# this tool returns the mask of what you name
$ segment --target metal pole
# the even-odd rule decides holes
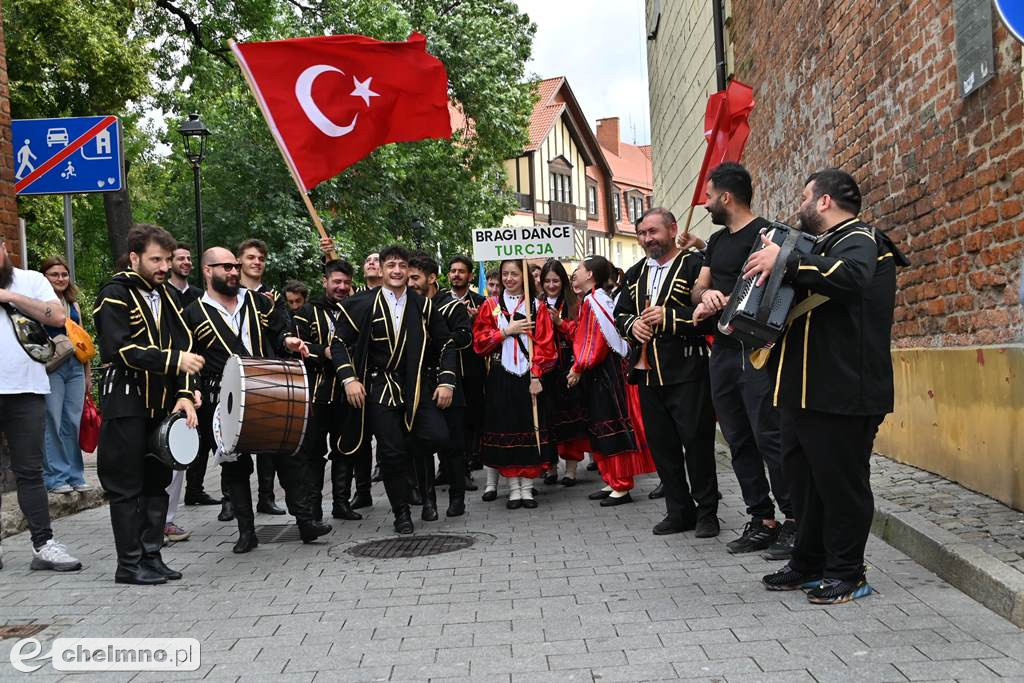
[[[725,90],[727,86],[727,72],[725,42],[724,33],[723,0],[713,0],[712,4],[713,14],[713,26],[715,61],[715,66],[717,86],[719,91]]]
[[[65,258],[67,265],[71,282],[75,282],[74,238],[72,208],[72,194],[63,194],[64,220],[65,242]]]
[[[196,232],[194,262],[193,271],[196,275],[198,286],[203,287],[202,276],[202,268],[198,266],[201,262],[204,250],[203,241],[201,198],[200,181],[200,163],[193,163],[194,179],[195,215]]]

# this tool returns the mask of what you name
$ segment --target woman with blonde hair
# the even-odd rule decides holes
[[[91,389],[91,375],[88,368],[72,354],[56,368],[49,372],[50,392],[46,397],[45,452],[43,473],[45,486],[52,493],[88,492],[92,487],[85,483],[83,458],[79,443],[79,432],[85,397]],[[65,309],[67,319],[82,325],[82,316],[78,301],[78,288],[71,279],[69,269],[63,258],[56,256],[46,259],[39,269],[50,283]],[[63,333],[62,329],[49,329],[51,337]]]

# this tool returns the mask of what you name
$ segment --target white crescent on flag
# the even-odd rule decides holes
[[[319,130],[328,136],[337,138],[346,135],[355,129],[358,117],[358,113],[354,115],[349,124],[342,126],[337,125],[324,114],[312,98],[312,89],[314,81],[319,75],[330,71],[344,75],[344,71],[329,65],[319,64],[307,68],[298,77],[295,84],[295,95],[304,113]]]

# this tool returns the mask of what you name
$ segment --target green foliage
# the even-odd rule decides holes
[[[250,235],[269,242],[268,281],[276,285],[293,276],[314,283],[320,260],[314,228],[261,115],[227,47],[227,39],[266,40],[305,35],[356,33],[387,40],[404,40],[414,29],[428,36],[428,49],[447,65],[451,95],[472,122],[471,131],[457,131],[452,140],[432,140],[386,146],[317,188],[311,196],[339,250],[358,264],[364,255],[392,239],[411,243],[410,222],[418,217],[427,227],[423,248],[446,255],[468,251],[470,228],[498,224],[514,205],[505,188],[501,162],[523,150],[533,93],[522,84],[535,28],[511,0],[142,0],[136,3],[95,0],[14,0],[5,16],[12,83],[12,102],[16,117],[110,112],[125,116],[129,184],[135,220],[159,222],[183,240],[194,242],[193,174],[182,153],[177,127],[189,112],[198,111],[212,133],[202,171],[204,243],[232,247]],[[110,272],[102,201],[94,195],[74,199],[79,283],[87,292]],[[21,201],[22,215],[30,218],[33,255],[62,252],[62,215],[59,197]],[[78,66],[56,82],[47,64],[62,64],[63,51],[74,55],[72,36],[90,35],[90,49],[107,52],[93,58],[96,68]],[[20,41],[59,20],[67,37],[64,48],[25,47],[17,55],[27,63],[15,68],[12,34]],[[92,109],[64,107],[61,92],[77,87]],[[140,119],[141,110],[163,112],[165,122]],[[124,81],[108,78],[115,63],[123,67]]]

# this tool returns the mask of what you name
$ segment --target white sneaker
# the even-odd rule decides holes
[[[87,483],[72,485],[73,491],[81,493],[90,491],[94,488]]]
[[[69,485],[65,483],[48,490],[50,493],[57,494],[70,494],[75,490]]]
[[[82,564],[79,560],[68,554],[65,546],[50,539],[44,546],[38,549],[33,549],[33,557],[30,568],[34,570],[75,571],[82,569]]]

